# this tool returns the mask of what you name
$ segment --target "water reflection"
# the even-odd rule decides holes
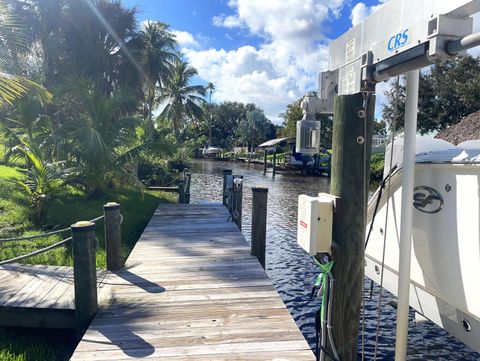
[[[318,301],[309,301],[311,287],[318,272],[312,258],[296,244],[296,234],[297,200],[300,194],[315,195],[320,192],[329,192],[329,179],[324,177],[309,177],[278,174],[274,177],[269,173],[263,177],[261,165],[207,161],[196,161],[193,165],[191,192],[193,203],[204,200],[213,201],[221,201],[223,169],[232,169],[234,174],[243,175],[244,179],[242,231],[249,242],[251,230],[251,186],[268,186],[267,245],[267,272],[296,322],[312,348],[314,347],[314,314],[318,311],[319,305]],[[461,343],[431,322],[415,323],[412,312],[409,333],[409,360],[480,360],[480,355]],[[377,360],[390,360],[394,359],[395,327],[396,311],[389,303],[395,298],[384,290],[382,313],[379,331],[379,338]],[[379,287],[375,285],[372,298],[370,299],[370,281],[366,278],[365,325],[364,347],[366,360],[373,359],[374,347],[377,325],[377,311]],[[361,337],[358,344],[361,350]]]

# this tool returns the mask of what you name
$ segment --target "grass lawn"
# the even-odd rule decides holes
[[[159,203],[175,202],[175,194],[146,191],[142,198],[138,190],[131,189],[118,189],[108,192],[102,199],[92,200],[86,200],[82,192],[72,187],[67,186],[60,190],[50,206],[43,229],[35,228],[30,220],[30,211],[27,199],[11,181],[22,176],[20,172],[10,167],[0,165],[0,238],[12,237],[28,234],[36,234],[51,230],[65,228],[78,221],[92,219],[103,214],[103,206],[106,202],[113,201],[119,202],[124,220],[122,226],[122,256],[126,259],[151,217]],[[5,329],[0,328],[0,361],[55,360],[67,360],[76,343],[73,332],[46,330]],[[69,236],[69,231],[62,235],[56,235],[34,241],[13,242],[5,244],[0,244],[0,260],[8,259],[51,244]],[[57,265],[72,265],[71,247],[64,247],[55,249],[43,254],[27,259],[24,263],[48,264]],[[99,222],[97,226],[97,238],[99,242],[99,249],[97,253],[97,267],[105,267],[106,262],[104,244],[103,223]]]

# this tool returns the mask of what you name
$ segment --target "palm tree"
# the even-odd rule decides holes
[[[141,75],[144,85],[145,102],[143,115],[149,129],[153,129],[152,113],[157,95],[157,90],[171,74],[172,66],[172,62],[178,58],[175,52],[176,42],[173,34],[168,31],[169,27],[167,24],[160,22],[152,22],[148,21],[129,43],[129,47],[139,62],[141,69]]]
[[[33,220],[36,225],[41,225],[44,221],[49,204],[62,183],[68,175],[71,170],[64,168],[64,162],[51,162],[47,160],[43,152],[29,140],[25,135],[19,134],[14,130],[9,128],[4,125],[0,126],[2,136],[9,139],[10,146],[7,150],[7,154],[8,159],[22,159],[27,167],[18,170],[25,175],[20,178],[11,180],[28,199],[33,215]]]
[[[206,88],[201,85],[189,85],[190,81],[198,74],[196,69],[190,66],[189,63],[181,60],[175,60],[173,63],[173,69],[171,77],[167,78],[162,89],[162,93],[158,98],[159,103],[166,105],[160,115],[160,118],[164,118],[172,121],[175,135],[177,141],[181,141],[181,136],[180,131],[187,121],[200,118],[204,112],[201,106],[205,101],[204,97],[206,93]]]
[[[8,105],[13,105],[13,102],[21,97],[28,92],[33,90],[48,97],[51,96],[40,86],[22,76],[14,74],[19,73],[18,69],[17,52],[28,52],[29,45],[24,34],[24,29],[20,21],[11,11],[8,5],[4,0],[0,0],[0,109]]]
[[[210,107],[209,112],[209,146],[211,146],[212,140],[212,116],[211,99],[213,90],[215,90],[215,87],[213,83],[211,82],[210,81],[206,87],[206,90],[209,91],[209,103]]]
[[[71,157],[79,166],[80,181],[84,186],[88,198],[95,198],[103,194],[106,188],[114,184],[123,184],[135,186],[142,190],[142,186],[131,168],[132,162],[139,157],[146,148],[143,144],[135,144],[136,136],[136,126],[140,124],[138,119],[127,116],[123,110],[132,100],[126,92],[116,91],[110,95],[105,94],[93,86],[89,81],[77,79],[70,84],[74,90],[70,91],[76,96],[84,111],[80,113],[78,121],[67,124],[63,127],[63,134],[69,139],[73,139],[74,145]]]

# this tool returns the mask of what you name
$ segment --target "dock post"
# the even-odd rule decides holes
[[[191,173],[186,173],[186,178],[185,195],[185,202],[186,204],[190,204],[190,195],[191,177]]]
[[[242,227],[242,219],[243,187],[243,176],[234,176],[233,195],[233,212],[234,216],[233,219],[237,225],[240,231],[241,231]],[[242,179],[242,182],[235,184],[235,179],[239,179],[238,178]]]
[[[276,170],[276,150],[275,148],[273,155],[273,176],[275,176]]]
[[[223,186],[222,201],[223,205],[226,205],[226,200],[227,196],[226,192],[227,182],[227,177],[228,175],[232,175],[232,170],[230,169],[224,169],[223,172]]]
[[[339,348],[339,359],[343,361],[353,361],[357,359],[357,343],[361,310],[362,290],[364,279],[364,260],[365,236],[371,148],[375,102],[375,97],[371,95],[365,105],[363,94],[358,94],[336,96],[334,108],[333,144],[331,170],[331,193],[339,198],[333,224],[333,239],[335,243],[334,259],[335,263],[332,272],[335,280],[332,319],[334,341],[346,346]]]
[[[105,242],[106,255],[107,269],[111,271],[119,270],[122,266],[121,247],[121,223],[120,204],[113,202],[109,202],[104,205],[104,220]]]
[[[178,186],[178,199],[177,203],[180,204],[184,204],[185,202],[185,193],[184,182],[183,180],[179,180],[177,184]]]
[[[88,327],[91,320],[97,311],[98,307],[97,293],[96,262],[95,237],[95,223],[88,221],[80,221],[71,226],[74,269],[74,294],[76,325],[79,332]]]
[[[267,148],[264,148],[264,158],[263,171],[263,175],[266,175],[267,167]]]
[[[252,206],[251,239],[251,254],[257,257],[261,265],[265,270],[266,258],[266,236],[267,214],[267,210],[268,188],[262,187],[252,187]]]

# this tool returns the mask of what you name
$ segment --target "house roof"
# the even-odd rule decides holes
[[[287,141],[291,139],[295,139],[292,137],[287,137],[283,138],[273,139],[265,142],[259,145],[258,147],[264,148],[271,147],[285,141]]]
[[[480,111],[477,111],[461,119],[458,123],[451,126],[441,131],[437,134],[435,138],[445,140],[456,145],[466,141],[480,139]]]

